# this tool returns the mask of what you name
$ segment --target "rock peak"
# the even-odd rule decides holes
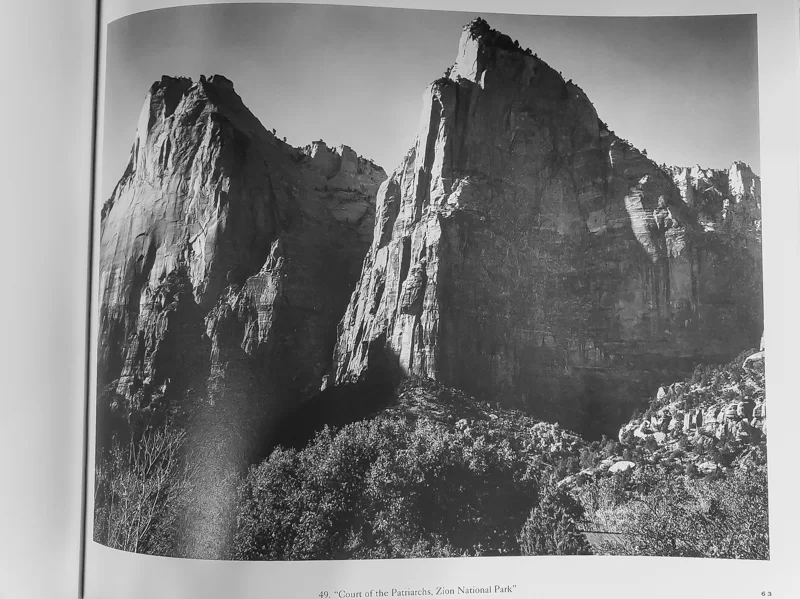
[[[485,19],[478,17],[466,25],[462,30],[456,62],[445,75],[455,82],[461,78],[483,85],[484,74],[490,71],[496,71],[501,78],[529,82],[538,67],[545,64],[528,49],[523,49],[518,42],[509,36],[491,28]]]
[[[728,171],[739,171],[744,172],[757,177],[758,176],[748,164],[742,161],[737,160],[732,163]]]
[[[477,17],[464,26],[463,32],[468,35],[462,36],[462,45],[465,39],[470,39],[476,41],[480,45],[486,47],[492,47],[511,52],[517,52],[529,56],[533,56],[532,52],[528,49],[523,49],[517,40],[512,40],[511,37],[496,30],[492,29],[486,20],[480,17]]]
[[[192,82],[191,78],[179,76],[175,77],[163,74],[160,80],[153,82],[150,88],[151,93],[155,91],[173,86],[190,86]]]
[[[201,73],[196,80],[189,77],[164,75],[158,80],[153,82],[149,90],[150,98],[158,102],[167,97],[177,96],[178,98],[189,93],[194,90],[207,97],[209,90],[223,92],[235,92],[233,82],[223,75],[215,74],[208,77]]]

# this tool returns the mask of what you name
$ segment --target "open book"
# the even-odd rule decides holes
[[[93,200],[84,206],[92,220],[89,274],[76,268],[75,286],[88,285],[86,399],[74,412],[85,416],[82,534],[70,539],[79,555],[73,591],[87,597],[313,597],[324,599],[461,595],[488,597],[674,596],[787,597],[800,590],[789,565],[797,559],[793,497],[791,340],[797,324],[788,295],[798,247],[797,63],[800,19],[794,2],[680,3],[644,8],[632,3],[519,5],[514,3],[413,7],[230,3],[177,6],[104,0],[99,6]]]

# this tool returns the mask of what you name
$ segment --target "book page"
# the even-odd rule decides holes
[[[86,596],[278,596],[328,599],[454,595],[529,597],[608,595],[786,596],[792,589],[791,470],[791,337],[798,323],[786,303],[797,258],[798,164],[796,106],[799,16],[796,4],[677,2],[655,8],[629,3],[443,4],[399,7],[303,4],[107,2],[103,6],[100,113],[93,277],[90,476],[85,573]]]
[[[0,20],[0,60],[3,76],[0,98],[4,121],[0,160],[3,184],[4,230],[0,243],[4,257],[2,371],[0,434],[0,470],[3,474],[0,497],[0,598],[75,598],[79,592],[84,456],[86,337],[91,213],[90,209],[95,56],[95,2],[60,1],[4,3]]]

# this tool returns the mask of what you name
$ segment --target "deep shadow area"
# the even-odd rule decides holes
[[[577,387],[581,409],[578,419],[573,422],[559,421],[561,425],[572,429],[588,441],[599,441],[604,436],[615,440],[621,427],[628,422],[635,413],[647,409],[660,387],[683,381],[691,377],[696,368],[724,364],[734,359],[735,355],[718,355],[706,357],[696,356],[673,357],[661,359],[644,356],[638,358],[628,357],[628,365],[622,368],[592,371],[588,369],[580,375]]]
[[[638,411],[645,409],[660,385],[680,381],[691,375],[694,367],[708,361],[687,359],[678,364],[674,362],[668,367],[654,367],[648,371],[632,373],[582,373],[571,380],[565,379],[560,382],[560,387],[572,387],[573,398],[580,407],[578,412],[560,417],[539,413],[534,409],[523,405],[503,406],[510,409],[517,409],[543,421],[558,423],[589,441],[598,441],[605,437],[616,439],[620,428]],[[390,361],[385,361],[382,368],[373,370],[367,380],[357,383],[330,387],[309,398],[296,402],[273,421],[273,425],[262,435],[260,444],[253,448],[252,463],[259,464],[278,446],[300,449],[309,444],[318,432],[326,426],[337,429],[372,416],[395,404],[404,384],[413,380],[401,377]],[[499,405],[492,397],[475,397],[475,401],[485,406]],[[470,417],[465,413],[461,417]]]
[[[262,437],[263,441],[255,450],[253,456],[253,463],[260,463],[278,446],[299,449],[305,447],[324,426],[339,428],[373,415],[392,404],[396,397],[396,388],[391,379],[380,377],[372,377],[371,379],[360,383],[330,387],[290,408],[277,419],[273,430]]]
[[[581,410],[578,417],[570,428],[565,422],[560,422],[589,441],[598,441],[605,437],[616,439],[621,426],[629,420],[633,413],[644,408],[649,402],[650,396],[654,394],[658,384],[652,374],[640,372],[623,373],[585,372],[580,378],[580,400]]]
[[[299,449],[306,446],[325,426],[339,428],[373,415],[392,404],[397,399],[397,391],[403,378],[396,357],[386,351],[385,335],[381,335],[370,343],[369,349],[371,368],[359,382],[331,386],[311,397],[291,403],[288,408],[276,417],[270,430],[260,437],[261,443],[254,449],[252,463],[257,464],[264,460],[278,446]]]

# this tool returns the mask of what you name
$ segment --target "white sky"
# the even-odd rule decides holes
[[[454,62],[462,26],[475,17],[475,13],[310,5],[227,4],[173,8],[136,14],[109,25],[105,116],[103,197],[108,197],[126,165],[141,105],[151,83],[165,74],[193,77],[220,73],[231,79],[243,100],[264,125],[297,147],[320,138],[332,145],[346,144],[391,172],[414,141],[424,88]],[[585,90],[601,118],[619,135],[647,152],[654,161],[670,164],[726,168],[735,160],[743,160],[759,172],[756,16],[606,18],[481,14],[490,25],[517,40]]]

